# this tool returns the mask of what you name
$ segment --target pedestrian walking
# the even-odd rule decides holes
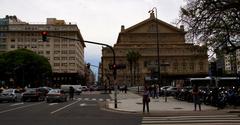
[[[125,93],[127,93],[127,88],[128,90],[126,83],[124,86]]]
[[[158,98],[157,93],[157,87],[155,83],[153,87],[153,91],[154,95],[153,93],[153,98]]]
[[[145,113],[145,106],[147,109],[148,114],[149,112],[149,106],[150,98],[150,94],[148,89],[147,86],[145,86],[143,94],[143,113]]]
[[[199,108],[199,111],[201,111],[201,107],[200,94],[198,86],[194,84],[193,87],[192,93],[193,97],[194,106],[194,110],[195,112],[197,108],[197,104]]]
[[[74,89],[71,85],[71,87],[69,87],[69,99],[72,100],[73,100],[74,94]]]
[[[159,85],[156,85],[156,97],[159,98],[160,91],[159,90]]]

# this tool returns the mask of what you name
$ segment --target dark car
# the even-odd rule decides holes
[[[27,90],[23,93],[22,100],[25,101],[44,101],[46,96],[46,94],[42,91],[40,90],[42,89],[36,88],[30,88],[26,89]]]
[[[46,97],[46,101],[48,102],[52,102],[56,101],[61,102],[66,102],[67,100],[67,94],[65,94],[63,90],[59,89],[53,89],[49,91]]]

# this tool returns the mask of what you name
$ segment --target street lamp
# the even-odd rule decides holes
[[[157,16],[157,8],[156,7],[152,7],[154,8],[148,12],[152,14],[153,12],[153,15],[155,10],[156,15],[155,19],[156,27],[156,37],[157,51],[157,83],[160,87],[160,60],[159,51],[159,47],[158,32],[158,25],[157,21],[158,23]]]

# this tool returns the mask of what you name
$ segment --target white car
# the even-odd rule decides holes
[[[4,89],[2,93],[0,93],[0,102],[5,101],[11,102],[20,101],[22,100],[22,95],[20,91],[16,89],[6,89],[5,91]]]
[[[166,93],[167,91],[167,95],[174,96],[175,95],[177,91],[177,87],[176,87],[170,86],[172,87],[167,88]]]

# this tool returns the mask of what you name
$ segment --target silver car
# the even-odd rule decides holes
[[[53,89],[49,91],[46,97],[47,102],[54,102],[55,101],[62,102],[66,101],[65,102],[67,101],[67,96],[64,92],[63,90],[59,89]]]
[[[4,89],[2,93],[0,93],[0,102],[5,101],[11,102],[20,101],[22,100],[22,94],[19,90],[15,89],[6,89],[5,91]]]

